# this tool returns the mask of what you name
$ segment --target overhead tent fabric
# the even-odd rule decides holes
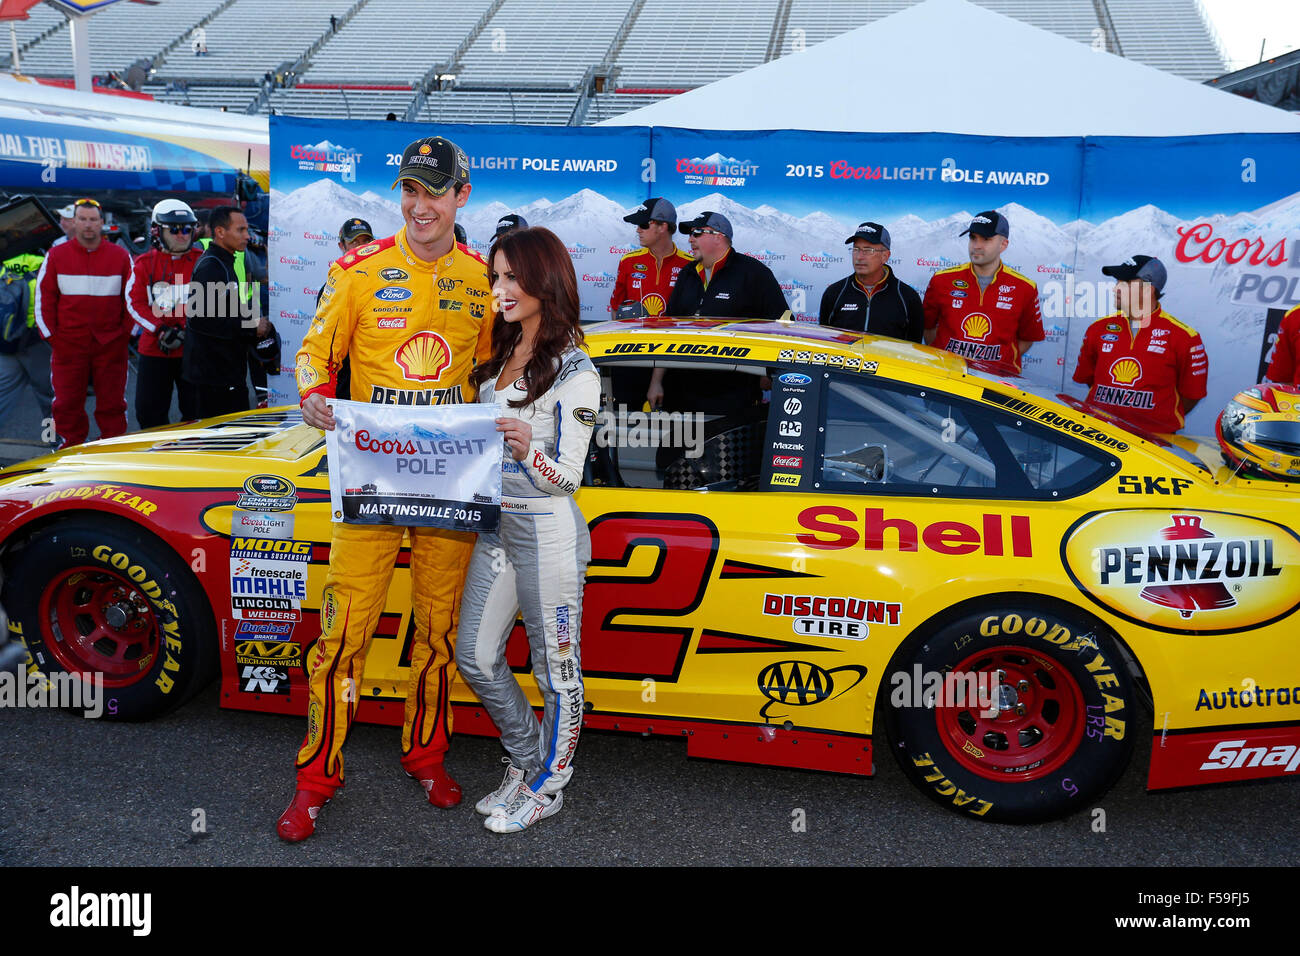
[[[747,71],[614,118],[599,124],[729,130],[796,129],[849,132],[935,132],[1024,137],[1079,136],[1179,136],[1255,132],[1300,132],[1300,117],[1157,70],[995,13],[962,0],[929,0],[906,10]]]

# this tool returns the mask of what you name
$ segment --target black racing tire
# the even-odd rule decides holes
[[[1028,599],[1005,601],[962,616],[906,641],[896,654],[880,692],[889,742],[907,778],[931,799],[953,812],[991,822],[1026,823],[1057,819],[1089,806],[1118,780],[1128,763],[1133,749],[1135,688],[1115,639],[1084,615]],[[974,698],[983,689],[987,705]]]
[[[105,719],[141,721],[161,716],[180,706],[211,680],[217,669],[216,629],[213,613],[200,584],[180,557],[145,529],[119,518],[70,518],[43,528],[5,555],[3,603],[11,618],[10,633],[25,642],[30,656],[29,664],[50,678],[61,673],[102,676],[103,689],[99,707]]]

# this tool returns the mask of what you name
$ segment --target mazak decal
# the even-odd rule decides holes
[[[1061,545],[1062,561],[1073,582],[1095,603],[1129,621],[1170,633],[1220,634],[1248,630],[1283,619],[1300,607],[1300,536],[1285,526],[1243,515],[1215,512],[1135,509],[1091,514],[1077,522],[1066,534]]]
[[[900,623],[901,603],[853,598],[766,593],[764,599],[762,613],[768,616],[789,617],[793,631],[801,635],[863,640],[868,637],[870,623],[894,626]]]

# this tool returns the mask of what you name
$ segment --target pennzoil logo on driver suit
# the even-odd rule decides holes
[[[1291,529],[1269,521],[1227,512],[1155,509],[1100,512],[1083,517],[1065,534],[1060,553],[1067,572],[1078,588],[1098,605],[1128,620],[1162,631],[1181,634],[1217,634],[1248,630],[1289,617],[1300,605],[1300,537]]]

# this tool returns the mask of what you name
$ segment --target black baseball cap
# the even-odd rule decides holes
[[[1167,280],[1167,270],[1161,261],[1157,258],[1145,255],[1134,255],[1117,265],[1103,267],[1101,271],[1105,275],[1121,281],[1136,279],[1148,282],[1153,285],[1157,293],[1161,292]]]
[[[340,228],[338,236],[340,242],[348,243],[362,236],[373,239],[375,234],[369,223],[359,218],[354,217],[346,220]]]
[[[495,236],[500,236],[515,230],[528,228],[528,221],[523,217],[516,214],[508,214],[500,218],[497,222],[495,230]]]
[[[859,224],[854,234],[845,240],[845,244],[850,244],[857,240],[863,240],[868,242],[882,245],[889,249],[891,245],[890,235],[884,226],[873,222],[864,222]]]
[[[403,153],[399,173],[393,184],[394,189],[403,179],[411,179],[421,183],[435,196],[442,196],[457,182],[467,184],[471,179],[468,159],[464,151],[454,143],[440,136],[435,136],[418,140],[408,145]]]
[[[662,221],[672,226],[676,226],[677,216],[674,204],[661,197],[650,197],[628,215],[623,217],[624,221],[642,228],[648,226],[651,221]]]
[[[680,224],[677,230],[683,234],[689,234],[693,229],[709,228],[726,236],[730,240],[734,239],[732,225],[726,217],[719,213],[711,211],[704,211],[694,219]]]
[[[964,236],[970,233],[986,238],[990,238],[996,235],[1009,239],[1009,223],[1005,216],[994,210],[989,210],[977,214],[971,221],[969,227],[958,235]]]

